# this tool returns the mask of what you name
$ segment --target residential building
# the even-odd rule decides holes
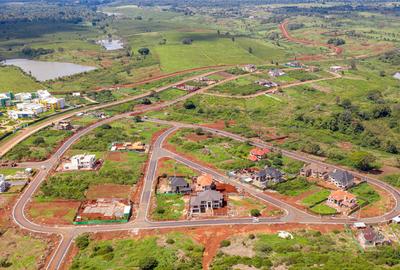
[[[43,99],[48,98],[53,96],[46,90],[38,90],[36,93],[38,98],[41,99]]]
[[[74,97],[80,97],[81,95],[81,93],[79,92],[73,92],[72,95]]]
[[[344,67],[340,66],[331,66],[330,69],[331,72],[335,72],[336,73],[340,72],[344,70]]]
[[[73,126],[70,121],[66,120],[62,120],[58,122],[56,126],[56,129],[61,130],[72,130],[73,128]]]
[[[22,102],[24,103],[20,103],[16,104],[17,109],[21,111],[33,111],[36,115],[44,112],[44,108],[43,105],[34,103],[30,103]]]
[[[300,174],[301,176],[314,178],[321,179],[327,179],[328,177],[329,172],[329,168],[325,166],[319,165],[315,163],[310,163],[312,164],[308,164],[304,165],[300,172]]]
[[[95,167],[96,163],[96,159],[95,155],[80,154],[72,157],[71,158],[69,163],[65,163],[63,166],[63,169],[66,170],[73,170],[88,169],[92,169]]]
[[[0,193],[7,191],[8,187],[9,187],[9,183],[5,180],[5,178],[3,174],[0,174]]]
[[[211,190],[207,190],[200,192],[196,195],[191,197],[190,202],[190,213],[193,214],[203,213],[206,212],[211,211],[214,209],[222,208],[224,205],[224,201],[223,194],[218,191],[209,189]]]
[[[186,91],[191,92],[192,92],[196,91],[200,89],[200,87],[196,86],[194,86],[186,84],[178,84],[180,85],[176,85],[175,88]]]
[[[265,167],[265,168],[253,174],[252,175],[251,177],[253,180],[252,184],[262,189],[265,189],[272,184],[280,183],[280,182],[284,181],[283,175],[284,174],[277,169],[272,167]]]
[[[286,73],[279,69],[273,69],[269,71],[268,74],[272,77],[277,77],[285,75]]]
[[[289,67],[298,68],[299,68],[303,67],[303,63],[302,65],[299,61],[292,61],[285,64],[285,65]]]
[[[362,230],[361,231],[358,235],[358,239],[362,247],[366,248],[367,247],[372,247],[385,244],[390,244],[390,241],[386,239],[384,235],[370,226]]]
[[[346,191],[340,190],[334,190],[336,191],[332,191],[328,198],[328,203],[332,204],[336,206],[343,207],[351,209],[356,208],[357,204],[356,196]]]
[[[267,80],[263,79],[261,79],[255,82],[255,83],[261,86],[263,86],[267,88],[275,87],[279,85],[278,84],[274,82]]]
[[[7,112],[9,117],[15,120],[19,119],[32,118],[36,115],[33,111],[29,110],[19,111],[14,110],[10,110]]]
[[[49,97],[43,98],[38,101],[49,109],[63,109],[65,106],[65,100],[64,98],[60,98],[52,97],[53,96]]]
[[[97,221],[106,220],[120,220],[127,221],[131,214],[131,206],[128,200],[124,199],[104,199],[100,199],[83,202],[79,209],[76,217],[75,222],[81,222],[97,220]]]
[[[32,98],[33,98],[31,93],[23,92],[21,93],[19,93],[15,94],[14,98],[16,101],[27,102],[32,100]]]
[[[252,64],[247,64],[249,65],[245,65],[242,69],[247,72],[253,72],[257,71],[257,69],[256,65]]]
[[[138,142],[130,143],[132,142],[116,143],[117,142],[112,143],[110,151],[130,151],[143,152],[147,151],[148,147],[143,143],[139,141]]]
[[[258,161],[266,157],[266,156],[270,151],[269,149],[265,148],[252,148],[249,154],[249,159],[253,161]]]
[[[393,78],[400,80],[400,72],[396,72],[393,76]]]
[[[185,194],[190,194],[191,190],[191,188],[189,184],[185,179],[184,177],[177,176],[173,176],[168,178],[169,182],[169,189],[168,193]]]
[[[335,185],[339,188],[342,189],[347,189],[354,185],[354,176],[350,173],[347,171],[336,169],[335,170],[328,174],[328,181],[332,182]]]
[[[195,190],[198,191],[210,190],[212,187],[213,183],[213,179],[211,175],[207,174],[204,174],[198,177],[197,177]]]
[[[6,93],[0,93],[0,107],[8,107],[12,105],[11,99],[11,95]]]

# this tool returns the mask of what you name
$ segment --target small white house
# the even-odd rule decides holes
[[[9,117],[15,120],[19,119],[28,118],[32,118],[36,115],[33,111],[29,110],[19,111],[13,110],[11,110],[7,112]]]
[[[47,90],[38,90],[37,93],[37,95],[39,99],[43,99],[48,98],[52,96]]]
[[[24,102],[29,101],[32,99],[32,95],[31,93],[23,92],[22,93],[18,93],[14,95],[14,98],[15,100]]]
[[[27,110],[32,111],[36,114],[39,114],[44,112],[44,106],[40,104],[32,103],[18,103],[16,106],[18,110],[23,111]]]
[[[4,175],[2,174],[0,174],[0,193],[5,192],[9,186],[9,184],[5,179]]]
[[[292,234],[286,231],[279,231],[278,233],[278,237],[282,238],[283,239],[292,239],[294,238]]]
[[[81,93],[79,92],[74,92],[73,91],[72,96],[76,97],[80,97],[81,95]]]
[[[63,169],[66,170],[73,170],[88,169],[92,169],[94,168],[96,163],[96,159],[95,155],[79,154],[81,155],[76,155],[72,157],[71,158],[69,163],[65,163],[63,166]]]
[[[344,70],[345,69],[341,66],[331,66],[330,69],[331,72],[333,72],[337,73]]]

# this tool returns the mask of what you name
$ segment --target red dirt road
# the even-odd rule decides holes
[[[284,37],[290,41],[297,43],[308,45],[324,47],[328,48],[333,51],[336,55],[341,55],[343,52],[343,48],[329,44],[321,43],[313,41],[303,39],[299,39],[294,37],[290,35],[287,29],[287,24],[288,26],[289,22],[290,21],[286,20],[284,22],[279,25],[279,28]]]

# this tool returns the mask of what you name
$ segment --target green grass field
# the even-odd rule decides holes
[[[5,67],[0,67],[0,93],[5,92],[11,92],[15,93],[20,92],[30,92],[44,88],[43,86],[30,77],[26,75],[19,69],[15,67],[3,66]]]
[[[308,207],[311,207],[327,199],[331,191],[324,189],[322,190],[321,190],[308,196],[302,200],[302,204]]]
[[[101,240],[91,240],[89,246],[80,250],[78,255],[75,257],[70,269],[84,269],[88,267],[98,269],[141,269],[149,269],[142,266],[145,258],[154,258],[156,261],[155,267],[151,268],[155,270],[170,269],[193,269],[198,270],[202,269],[202,259],[203,247],[195,242],[189,237],[180,233],[171,233],[167,235],[158,237],[148,237],[138,240],[129,239]]]

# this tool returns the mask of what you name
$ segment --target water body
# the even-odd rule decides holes
[[[123,42],[120,40],[113,40],[106,39],[102,40],[99,40],[98,43],[99,44],[105,48],[108,51],[123,49]]]
[[[12,65],[16,66],[20,68],[25,72],[33,76],[39,81],[43,81],[55,79],[62,77],[81,73],[94,70],[96,69],[96,67],[79,65],[77,64],[61,62],[49,62],[33,60],[23,59],[10,59],[3,62],[4,65]]]

